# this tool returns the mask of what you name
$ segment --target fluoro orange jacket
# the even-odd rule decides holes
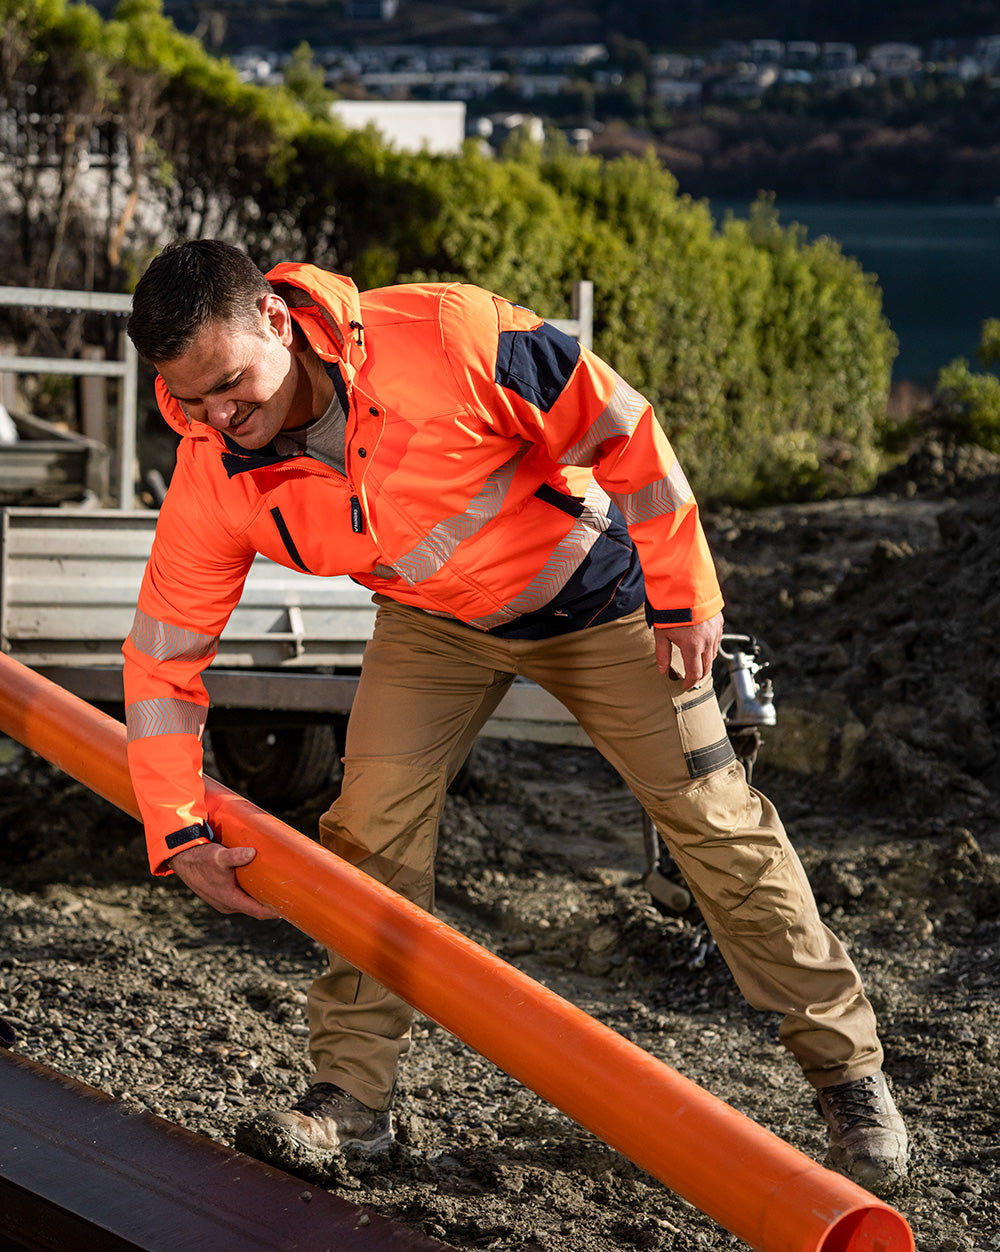
[[[345,575],[397,601],[489,631],[546,605],[579,567],[607,523],[611,502],[623,513],[641,561],[650,620],[659,626],[704,621],[722,609],[722,598],[691,490],[648,402],[591,352],[529,311],[476,287],[456,283],[402,285],[360,293],[350,280],[304,264],[286,263],[267,275],[347,400],[346,476],[303,453],[280,458],[271,448],[249,453],[206,424],[192,425],[158,378],[158,401],[168,423],[183,435],[141,588],[133,630],[123,647],[129,764],[155,874],[167,872],[171,854],[212,837],[206,823],[201,741],[209,701],[200,674],[211,661],[256,553],[319,576]]]

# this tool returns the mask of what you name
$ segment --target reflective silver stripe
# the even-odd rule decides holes
[[[138,701],[126,708],[127,736],[128,742],[146,738],[166,735],[189,734],[200,737],[206,721],[207,709],[196,703],[168,698]]]
[[[608,514],[608,509],[612,499],[595,480],[591,479],[584,496],[584,509],[580,516],[580,521],[598,532],[603,532],[609,529],[611,523]]]
[[[413,585],[419,584],[436,574],[453,555],[460,543],[476,534],[499,514],[517,468],[531,446],[524,441],[518,452],[487,479],[482,489],[469,503],[465,512],[439,522],[417,546],[393,563],[391,571]],[[381,565],[377,571],[383,576],[387,567]]]
[[[467,624],[485,631],[507,623],[522,615],[538,610],[549,604],[568,582],[608,524],[606,513],[608,495],[593,481],[585,494],[585,511],[575,522],[570,531],[553,550],[545,565],[523,591],[503,609],[490,615],[472,620]]]
[[[646,399],[616,375],[617,380],[614,392],[606,408],[591,426],[586,435],[560,458],[560,463],[581,466],[593,466],[598,448],[608,439],[631,435],[647,406]]]
[[[133,646],[141,653],[159,661],[180,659],[197,660],[213,655],[217,648],[218,636],[193,632],[153,618],[140,610],[136,613],[130,637]]]
[[[595,481],[591,480],[584,498],[584,508],[575,525],[583,524],[598,532],[604,532],[609,528],[608,507],[611,499]],[[375,576],[386,579],[391,579],[397,575],[397,571],[392,566],[379,563],[374,566],[372,572]],[[424,610],[430,612],[434,610]]]
[[[612,500],[622,513],[627,525],[631,526],[656,517],[675,512],[692,498],[693,493],[680,465],[675,460],[666,479],[660,479],[634,492],[625,494],[612,493]]]

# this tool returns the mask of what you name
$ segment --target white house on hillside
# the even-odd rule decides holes
[[[868,66],[875,74],[885,77],[903,76],[918,73],[922,67],[922,58],[921,49],[916,45],[901,43],[884,43],[875,46],[870,49],[866,62]]]
[[[400,151],[417,152],[424,150],[434,154],[454,155],[461,152],[465,137],[466,106],[464,101],[369,101],[339,100],[331,104],[331,114],[351,129],[360,129],[372,125],[390,145]]]

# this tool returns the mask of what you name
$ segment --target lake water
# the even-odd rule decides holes
[[[989,205],[924,205],[776,201],[781,223],[799,222],[807,228],[809,239],[828,234],[840,243],[844,252],[857,258],[865,270],[877,276],[883,295],[883,309],[899,341],[899,353],[893,372],[894,379],[931,382],[940,366],[961,355],[973,362],[983,320],[1000,316],[1000,207]],[[738,216],[747,216],[748,203],[712,201],[713,214],[720,219],[728,209]]]

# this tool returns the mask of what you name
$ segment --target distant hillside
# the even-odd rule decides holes
[[[347,21],[348,0],[290,0],[273,6],[253,0],[164,0],[164,10],[183,32],[198,32],[208,46],[228,51],[251,44],[287,49],[306,39],[314,48],[333,43],[378,42],[429,42],[497,45],[607,41],[616,36],[639,40],[654,50],[706,50],[724,39],[755,38],[846,40],[864,46],[887,39],[926,43],[933,39],[966,38],[1000,33],[1000,0],[886,0],[733,0],[591,0],[453,0],[449,3],[400,0],[396,17],[386,24]],[[116,0],[101,0],[93,6],[106,16],[114,10]]]

